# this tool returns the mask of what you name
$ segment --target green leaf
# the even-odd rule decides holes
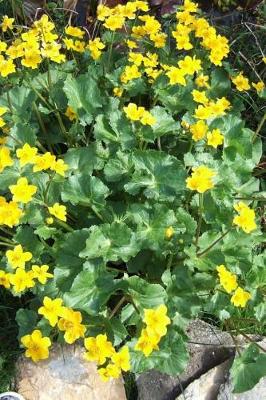
[[[0,174],[0,190],[2,193],[6,190],[7,190],[9,186],[15,184],[17,181],[21,176],[21,175],[18,171],[14,170],[11,166],[11,168],[6,168],[4,172]]]
[[[251,344],[241,355],[235,358],[233,365],[230,371],[234,387],[233,392],[236,393],[241,393],[251,389],[258,383],[260,379],[266,375],[266,354],[262,354],[256,344]]]
[[[4,102],[2,97],[1,100],[1,105],[3,105],[10,109],[10,104],[12,108],[12,118],[15,123],[23,121],[24,122],[28,122],[31,116],[32,104],[35,100],[37,96],[34,91],[25,87],[19,85],[15,85],[17,86],[8,91],[9,101],[5,100]]]
[[[17,148],[18,147],[21,147],[26,143],[27,143],[32,146],[36,146],[36,132],[38,131],[28,124],[18,123],[17,123],[12,128],[10,132],[10,136],[7,141],[11,144],[15,144]],[[19,146],[18,145],[19,142]]]
[[[175,134],[180,128],[180,124],[176,121],[174,119],[164,108],[159,106],[156,106],[150,110],[151,114],[156,118],[156,122],[152,127],[152,131],[154,132],[155,138],[157,138],[161,136],[169,133],[171,134]]]
[[[154,308],[162,304],[165,304],[166,300],[166,293],[163,287],[159,284],[151,284],[137,276],[133,276],[128,278],[127,277],[128,289],[128,293],[132,298],[137,307],[142,310],[146,308]]]
[[[78,114],[79,119],[82,124],[86,125],[91,123],[93,119],[102,107],[102,102],[101,93],[97,82],[90,73],[86,73],[75,78],[69,74],[68,75],[65,81],[64,87],[64,91],[68,99],[69,106]]]
[[[27,309],[19,309],[16,314],[16,321],[19,327],[18,339],[27,334],[30,334],[36,327],[36,325],[38,317],[37,313],[31,310]]]
[[[55,257],[56,267],[54,271],[54,278],[57,286],[60,290],[64,292],[70,290],[75,277],[82,271],[83,267],[84,260],[79,255],[80,251],[84,249],[89,230],[87,229],[83,229],[81,230],[77,230],[72,233],[66,234],[60,244],[56,247],[55,252]]]
[[[224,69],[220,68],[216,68],[212,71],[211,76],[211,88],[210,93],[216,97],[220,97],[227,96],[231,89],[231,83],[228,74]]]
[[[102,169],[104,162],[97,156],[96,147],[95,145],[89,145],[88,147],[72,148],[68,149],[68,150],[64,157],[64,161],[68,166],[70,171],[77,172],[81,174],[83,173],[92,174],[94,169]]]
[[[131,351],[131,368],[133,373],[139,373],[153,369],[157,370],[163,373],[174,376],[179,375],[185,368],[188,362],[189,356],[182,338],[173,328],[168,330],[167,335],[163,338],[159,344],[159,351],[154,351],[146,358],[141,351]]]
[[[19,226],[16,231],[14,238],[18,243],[22,245],[24,251],[29,251],[32,253],[35,260],[38,260],[38,258],[42,252],[44,247],[43,245],[36,234],[34,233],[34,229],[31,227],[26,225],[24,226]]]
[[[127,261],[139,251],[139,246],[136,240],[136,237],[132,230],[123,222],[114,222],[111,224],[103,224],[99,226],[92,226],[89,231],[89,236],[86,242],[86,248],[80,252],[80,256],[90,259],[101,257],[106,261],[116,261],[120,260]]]
[[[81,173],[83,174],[73,175],[66,180],[63,186],[61,197],[64,202],[69,201],[74,205],[93,206],[100,209],[104,207],[106,203],[105,198],[109,195],[109,191],[108,187],[104,185],[100,179],[93,176],[87,173]]]
[[[149,150],[145,151],[136,151],[133,156],[133,160],[135,168],[131,181],[125,185],[125,190],[134,196],[139,193],[141,189],[143,189],[143,193],[147,198],[156,200],[162,202],[171,202],[175,200],[177,196],[183,193],[185,189],[185,184],[186,172],[181,162],[174,157],[167,154],[166,153],[153,150]]]
[[[123,287],[123,282],[120,280],[115,280],[112,274],[108,272],[104,266],[93,266],[89,263],[87,264],[89,269],[79,273],[75,279],[69,291],[64,294],[64,303],[69,307],[82,310],[90,314],[96,314],[101,311],[112,294]],[[84,266],[86,269],[86,264]]]

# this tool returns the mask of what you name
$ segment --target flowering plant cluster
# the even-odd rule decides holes
[[[147,1],[133,0],[112,9],[100,4],[93,36],[81,28],[68,26],[60,36],[46,14],[28,29],[14,25],[14,20],[6,16],[1,20],[0,63],[0,84],[2,88],[0,99],[0,253],[1,257],[0,284],[28,305],[16,312],[20,339],[26,355],[35,362],[48,358],[52,341],[71,344],[80,341],[84,346],[86,359],[96,362],[103,380],[119,377],[123,371],[141,372],[153,368],[172,375],[181,373],[188,360],[185,330],[190,320],[204,314],[213,315],[226,329],[237,329],[240,320],[251,319],[262,325],[265,320],[265,255],[258,203],[265,197],[253,172],[261,159],[262,147],[258,133],[247,128],[241,116],[244,107],[239,92],[253,91],[263,98],[266,92],[262,81],[250,82],[241,71],[234,71],[228,62],[229,42],[205,19],[195,3],[187,0],[177,10],[174,23],[158,21],[150,12]],[[243,391],[254,385],[263,372],[255,366],[266,358],[253,344],[248,351],[255,372],[248,381],[239,367],[245,358],[237,357],[232,372],[236,391]]]

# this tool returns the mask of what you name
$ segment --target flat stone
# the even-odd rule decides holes
[[[56,346],[51,350],[49,359],[35,363],[24,357],[21,357],[17,365],[18,374],[16,379],[17,385],[17,392],[23,396],[27,400],[102,400],[126,400],[124,385],[122,379],[112,379],[108,382],[103,382],[98,374],[96,364],[92,362],[89,362],[84,359],[84,349],[79,346],[69,346]]]
[[[215,327],[201,320],[194,320],[188,325],[187,332],[189,339],[188,349],[190,354],[190,360],[186,369],[181,375],[173,377],[153,370],[142,374],[138,376],[136,381],[138,389],[138,400],[174,400],[180,394],[181,394],[190,383],[214,367],[234,356],[234,344],[230,335],[226,332],[222,332]]]
[[[220,387],[225,381],[230,367],[232,363],[232,360],[228,360],[223,363],[215,367],[204,374],[198,379],[194,381],[185,389],[183,393],[176,398],[176,400],[216,400]]]

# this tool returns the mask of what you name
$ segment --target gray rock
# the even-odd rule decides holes
[[[188,349],[190,354],[190,361],[185,371],[179,376],[173,377],[153,370],[140,375],[136,381],[138,389],[138,400],[174,400],[180,394],[181,394],[190,383],[214,367],[222,363],[230,358],[234,355],[234,345],[231,337],[228,333],[219,331],[217,328],[201,320],[195,320],[188,325],[187,332],[189,339]]]
[[[216,400],[220,387],[225,381],[227,375],[232,363],[232,360],[228,360],[223,363],[215,367],[204,374],[198,379],[194,380],[185,390],[182,394],[178,396],[176,400]]]
[[[99,400],[103,399],[108,400],[126,400],[125,391],[122,378],[118,379],[112,379],[106,383],[102,381],[97,371],[96,363],[86,361],[84,357],[84,349],[80,346],[69,346],[65,345],[61,347],[55,345],[51,351],[49,359],[35,363],[24,357],[21,357],[17,365],[18,372],[16,377],[18,393],[28,400]]]

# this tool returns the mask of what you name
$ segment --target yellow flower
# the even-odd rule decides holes
[[[26,289],[34,287],[35,283],[34,284],[33,277],[31,271],[27,272],[23,269],[22,268],[18,268],[15,273],[16,274],[10,274],[10,283],[14,286],[13,288],[16,293],[18,293],[22,292]]]
[[[235,210],[239,213],[239,215],[234,217],[233,221],[233,225],[234,224],[240,227],[245,231],[243,232],[249,233],[257,228],[257,226],[255,220],[255,214],[254,210],[248,207],[245,203],[241,202],[239,202],[234,206]]]
[[[11,288],[10,287],[10,274],[9,274],[2,270],[0,270],[0,286],[2,286],[6,288],[7,289]]]
[[[165,231],[165,237],[166,239],[170,239],[172,238],[174,234],[174,230],[172,226],[168,227]]]
[[[200,120],[195,123],[196,124],[190,125],[190,132],[192,133],[192,137],[194,141],[198,141],[203,139],[205,136],[208,130],[208,126],[206,125],[204,121]]]
[[[6,167],[14,165],[13,164],[13,161],[11,157],[10,156],[10,152],[9,148],[3,146],[1,147],[0,148],[0,174]]]
[[[128,346],[124,346],[117,354],[117,352],[112,355],[111,358],[114,364],[120,369],[126,372],[130,370],[130,356]]]
[[[198,7],[197,9],[198,4],[193,2],[190,0],[185,0],[184,3],[184,7],[183,5],[184,10],[190,13],[194,13],[198,11]]]
[[[29,185],[28,182],[27,178],[23,177],[19,178],[16,184],[17,185],[13,185],[9,186],[10,191],[13,195],[13,201],[17,202],[21,202],[26,204],[32,200],[32,196],[36,193],[37,189],[37,187],[33,185]]]
[[[156,48],[163,48],[165,46],[166,42],[167,35],[164,33],[152,33],[150,36],[150,40],[153,41],[155,49]]]
[[[66,28],[65,29],[65,33],[70,36],[75,37],[82,39],[85,34],[85,31],[84,31],[77,27],[70,26]]]
[[[122,28],[123,26],[125,21],[125,17],[122,15],[110,15],[105,21],[103,25],[108,29],[112,31],[114,31]]]
[[[184,74],[192,75],[202,69],[201,64],[201,60],[196,58],[194,55],[193,58],[189,56],[186,56],[182,61],[181,59],[178,63],[178,66],[183,70]]]
[[[32,258],[32,253],[30,252],[24,252],[22,246],[20,245],[16,245],[13,250],[9,250],[5,253],[9,264],[10,264],[13,269],[20,268],[24,269],[25,267],[26,262],[30,261]]]
[[[102,4],[99,4],[97,8],[97,19],[101,21],[104,21],[106,18],[107,17],[111,15],[112,11],[110,8]]]
[[[232,81],[236,87],[237,90],[241,92],[242,91],[248,90],[250,89],[250,85],[248,79],[249,78],[244,77],[242,72],[241,72],[236,77],[232,78]]]
[[[13,28],[13,24],[15,20],[14,18],[10,18],[6,15],[4,16],[3,17],[1,25],[2,31],[2,32],[6,32],[8,29],[12,30]]]
[[[143,352],[146,358],[147,357],[155,350],[159,350],[158,344],[161,338],[161,337],[154,332],[150,332],[148,333],[147,329],[142,329],[141,334],[134,348],[135,350]]]
[[[5,107],[1,107],[0,105],[0,116],[4,115],[7,111],[8,109]]]
[[[20,164],[22,167],[29,163],[31,164],[34,163],[34,160],[37,153],[37,148],[33,147],[32,147],[27,143],[25,143],[22,148],[18,149],[17,148],[16,154],[20,161]]]
[[[92,58],[95,60],[99,59],[99,56],[100,58],[102,52],[100,51],[102,50],[106,47],[105,46],[103,42],[101,42],[100,38],[95,38],[94,40],[90,40],[87,46],[87,47],[90,51]]]
[[[20,219],[21,218],[23,214],[22,210],[18,207],[17,203],[13,201],[8,202],[0,202],[0,225],[6,225],[12,228],[14,226],[18,224]]]
[[[29,68],[33,69],[37,69],[39,65],[42,61],[42,59],[39,51],[25,50],[24,57],[21,61],[21,64],[26,67]]]
[[[256,83],[252,83],[252,86],[257,90],[255,91],[259,92],[263,91],[265,87],[264,82],[260,81]]]
[[[45,170],[51,168],[52,164],[53,166],[55,161],[56,161],[56,157],[49,152],[44,153],[46,154],[41,155],[37,155],[33,160],[34,165],[33,170],[33,172],[36,172]]]
[[[170,319],[167,315],[167,307],[164,305],[159,305],[155,310],[151,309],[145,309],[144,312],[144,322],[145,322],[147,326],[147,330],[148,334],[151,332],[156,334],[161,337],[165,335],[167,331],[167,325],[171,324],[170,323]]]
[[[238,285],[237,284],[237,276],[229,271],[228,271],[224,265],[221,265],[216,268],[217,269],[220,281],[220,283],[223,287],[227,293],[230,293],[236,289]]]
[[[139,107],[134,103],[129,103],[128,106],[124,107],[123,109],[126,114],[126,115],[130,120],[135,121],[139,121],[143,114],[143,107]]]
[[[41,284],[46,284],[48,278],[52,278],[54,276],[53,274],[48,272],[49,268],[49,266],[47,265],[37,266],[39,265],[32,265],[33,277],[34,278],[38,280]]]
[[[61,159],[59,159],[53,163],[50,168],[51,168],[51,170],[56,172],[58,174],[64,177],[65,175],[65,173],[68,169],[68,165]]]
[[[84,41],[76,40],[74,43],[73,50],[78,51],[76,52],[83,53],[85,50],[85,43]]]
[[[48,320],[50,325],[53,327],[57,324],[58,320],[58,319],[61,315],[63,311],[62,303],[63,305],[63,300],[59,298],[57,299],[52,300],[52,299],[46,296],[45,296],[43,300],[43,306],[38,309],[38,313],[43,316]]]
[[[243,308],[245,307],[247,302],[251,299],[251,294],[248,292],[239,287],[238,287],[235,292],[233,296],[231,298],[231,302],[234,306]]]
[[[47,217],[46,219],[46,223],[49,225],[53,224],[54,222],[54,221],[53,217]]]
[[[52,215],[59,219],[59,220],[66,221],[66,207],[63,205],[58,204],[60,203],[55,203],[53,206],[49,207],[48,208],[49,211],[51,215]]]
[[[123,93],[123,88],[117,87],[116,86],[113,90],[113,92],[114,96],[119,97],[121,97]]]
[[[131,40],[127,40],[126,43],[129,48],[130,49],[134,49],[138,47],[137,43],[136,42]]]
[[[77,119],[77,115],[75,111],[69,106],[68,106],[66,110],[65,115],[70,119],[68,120],[72,121]]]
[[[200,88],[207,87],[205,88],[209,88],[208,79],[209,81],[209,76],[201,74],[195,79],[195,81],[196,85]]]
[[[181,69],[173,66],[172,65],[166,73],[170,81],[170,85],[172,85],[179,84],[184,86],[186,85],[185,74],[184,70]]]
[[[5,60],[3,56],[1,54],[0,56],[0,75],[4,78],[13,73],[16,71],[15,65],[12,59]]]
[[[215,129],[208,133],[207,134],[207,141],[208,145],[212,146],[212,147],[216,148],[220,145],[223,144],[224,138],[219,129]]]
[[[98,369],[98,372],[102,380],[105,382],[109,381],[110,378],[114,378],[116,379],[120,376],[121,372],[121,371],[116,365],[111,363],[112,364],[108,364],[107,367]]]
[[[143,60],[143,55],[140,53],[134,52],[130,52],[128,56],[129,63],[130,62],[134,64],[138,67],[142,64]]]
[[[214,187],[214,184],[212,179],[216,174],[216,172],[203,165],[200,165],[202,166],[192,168],[193,171],[192,176],[186,179],[187,187],[191,190],[195,190],[199,192],[199,193],[203,193],[208,190]]]
[[[100,365],[104,363],[105,363],[106,359],[112,357],[114,353],[115,355],[115,350],[111,342],[107,340],[107,335],[105,334],[100,334],[95,337],[90,337],[85,339],[84,342],[85,348],[89,351],[85,353],[85,358],[89,361],[93,361],[98,362],[96,363]]]
[[[198,103],[200,103],[204,105],[208,104],[208,100],[209,101],[206,95],[206,92],[204,91],[202,92],[197,90],[193,90],[192,92],[193,100]]]
[[[136,65],[132,65],[130,66],[126,66],[125,69],[122,74],[120,78],[122,83],[126,83],[130,81],[131,80],[136,79],[142,76]]]
[[[47,337],[43,337],[41,332],[39,331],[41,330],[34,330],[31,335],[26,335],[21,338],[21,341],[23,345],[26,349],[25,356],[30,358],[35,362],[46,359],[49,357],[49,348],[51,345],[51,340]]]
[[[199,105],[195,111],[194,117],[198,119],[209,119],[212,115],[212,111],[209,106],[207,106]]]
[[[7,48],[7,44],[5,42],[1,41],[0,42],[0,53],[3,52],[5,52]]]
[[[71,344],[81,337],[84,337],[86,329],[86,327],[81,323],[82,321],[82,316],[80,312],[64,307],[61,315],[62,317],[58,322],[58,326],[59,330],[64,331],[65,331],[64,338],[66,342],[66,343]]]
[[[148,125],[152,126],[156,123],[156,119],[149,111],[145,110],[144,110],[143,114],[140,120],[140,122],[144,125]]]

